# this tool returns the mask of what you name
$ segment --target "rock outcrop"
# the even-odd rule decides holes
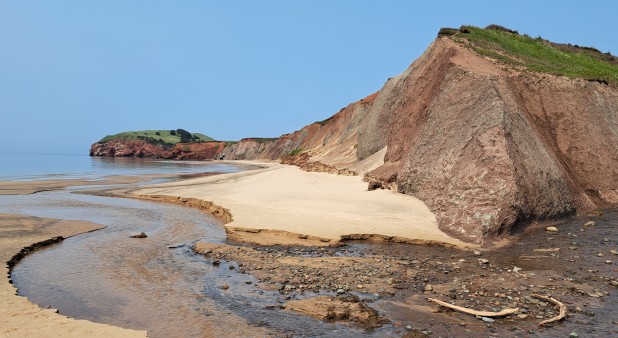
[[[303,155],[293,160],[310,167],[334,168],[331,172],[348,169],[355,172],[354,166],[386,149],[383,159],[364,174],[372,189],[383,187],[421,198],[435,214],[442,230],[461,239],[478,243],[491,236],[507,235],[531,222],[562,218],[580,212],[618,205],[618,89],[615,84],[537,73],[482,56],[456,39],[444,35],[438,37],[423,55],[401,74],[388,80],[380,91],[349,105],[327,120],[314,123],[277,139],[245,139],[217,150],[216,157],[230,159],[278,160],[289,155]],[[114,149],[113,154],[126,153],[121,149]]]

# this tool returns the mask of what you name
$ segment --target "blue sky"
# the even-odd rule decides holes
[[[425,50],[435,37],[440,27],[458,27],[463,24],[481,26],[496,23],[536,37],[588,46],[618,54],[615,26],[618,1],[444,1],[432,2],[394,1],[145,1],[64,1],[8,1],[0,0],[0,152],[12,151],[75,154],[87,154],[90,144],[108,134],[137,129],[185,129],[206,134],[221,140],[235,140],[245,137],[272,137],[296,130],[307,124],[327,118],[346,105],[378,90],[388,78],[400,73]]]

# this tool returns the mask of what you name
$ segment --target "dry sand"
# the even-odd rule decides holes
[[[465,247],[470,245],[449,236],[439,230],[435,217],[423,202],[413,197],[386,190],[367,191],[367,185],[360,176],[340,176],[322,173],[305,172],[296,167],[274,164],[263,164],[266,168],[239,173],[227,174],[163,184],[133,191],[137,195],[166,195],[210,201],[230,211],[233,219],[226,227],[229,239],[266,245],[283,244],[314,245],[319,242],[330,246],[344,239],[376,239],[414,243],[437,243]]]
[[[83,320],[77,320],[56,313],[55,309],[42,309],[25,298],[16,295],[16,289],[10,284],[8,278],[0,278],[0,337],[146,337],[146,332],[119,328],[104,324],[99,324]],[[81,221],[68,221],[20,215],[0,214],[0,260],[6,262],[23,248],[32,244],[58,236],[68,237],[78,234],[102,228],[102,225]],[[8,269],[5,265],[5,277]]]

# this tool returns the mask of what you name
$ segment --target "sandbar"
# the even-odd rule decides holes
[[[155,174],[134,176],[128,175],[122,175],[108,176],[101,179],[63,179],[16,181],[0,181],[0,195],[26,195],[46,191],[62,190],[74,186],[101,185],[124,184],[134,183],[172,176],[173,175]]]
[[[340,176],[326,173],[306,172],[296,167],[272,163],[261,163],[263,168],[238,173],[226,174],[155,185],[130,191],[135,197],[160,196],[171,196],[168,202],[177,197],[198,199],[211,202],[229,211],[232,216],[225,225],[229,240],[265,245],[332,245],[351,239],[382,240],[409,243],[438,244],[465,248],[471,245],[449,236],[440,230],[434,215],[423,202],[414,197],[385,190],[367,191],[367,185],[360,176]]]

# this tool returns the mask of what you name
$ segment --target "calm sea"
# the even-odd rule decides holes
[[[183,173],[216,172],[230,172],[240,170],[233,166],[221,163],[209,161],[177,161],[150,159],[128,158],[92,157],[85,155],[37,154],[10,153],[0,153],[0,181],[86,178],[94,179],[112,175],[172,174]]]

